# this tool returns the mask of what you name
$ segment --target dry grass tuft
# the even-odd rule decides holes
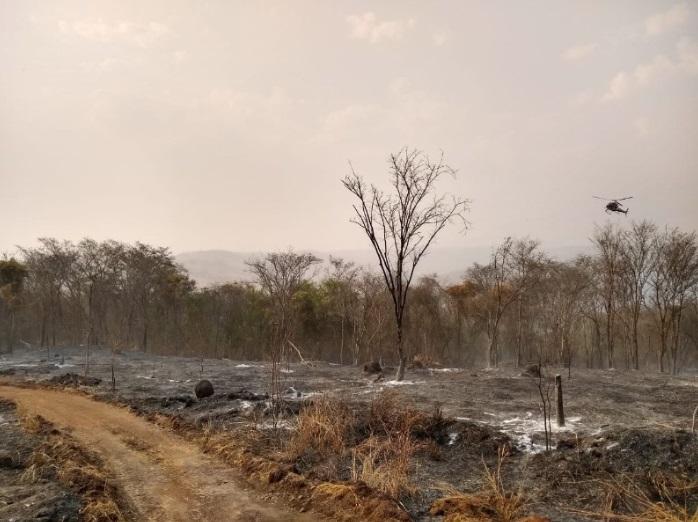
[[[657,472],[649,474],[647,478],[647,488],[643,488],[636,479],[625,475],[602,482],[606,492],[601,509],[595,512],[585,511],[580,513],[595,518],[611,522],[698,522],[698,509],[693,509],[691,513],[687,505],[687,495],[698,493],[698,481]]]
[[[20,419],[25,430],[42,435],[43,440],[31,455],[28,465],[22,476],[23,481],[36,482],[44,479],[55,478],[81,496],[84,505],[81,510],[82,520],[89,522],[120,522],[126,519],[116,500],[119,496],[116,486],[110,481],[97,457],[85,451],[69,436],[58,431],[49,423],[39,416],[23,416]]]
[[[360,500],[353,487],[349,485],[345,484],[324,482],[324,483],[319,484],[313,488],[313,495],[317,497],[318,496],[335,501],[344,501],[348,500],[355,505],[359,505]]]
[[[441,365],[432,357],[426,354],[420,353],[414,355],[409,365],[409,369],[420,369],[433,368]]]
[[[298,416],[296,429],[286,446],[286,450],[290,458],[297,459],[311,452],[323,459],[333,455],[341,455],[346,451],[355,421],[354,413],[346,404],[334,398],[328,397],[322,397],[313,402],[310,406],[302,410]]]
[[[396,499],[406,495],[412,495],[416,492],[416,488],[410,481],[412,458],[417,449],[417,445],[408,433],[403,432],[386,437],[370,437],[363,442],[353,450],[352,468],[352,479],[356,481],[362,481],[372,488]]]
[[[494,471],[484,464],[483,486],[481,490],[472,494],[461,492],[451,487],[445,487],[446,496],[434,502],[431,507],[430,514],[434,516],[445,515],[445,522],[475,521],[490,522],[513,522],[520,520],[527,503],[526,498],[520,490],[515,492],[507,491],[504,485],[502,477],[502,466],[508,454],[507,447],[502,447],[499,452],[497,464]]]

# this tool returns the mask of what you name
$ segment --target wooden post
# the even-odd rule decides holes
[[[112,393],[115,393],[116,388],[116,384],[114,366],[114,361],[112,356],[111,371],[112,391]]]
[[[555,375],[555,382],[557,394],[557,425],[562,428],[565,424],[565,420],[563,402],[562,382],[561,375]]]

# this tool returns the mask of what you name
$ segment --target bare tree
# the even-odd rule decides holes
[[[614,368],[614,328],[617,311],[617,304],[621,275],[623,267],[621,252],[622,248],[621,235],[618,229],[610,223],[602,228],[597,228],[592,238],[592,242],[598,250],[598,266],[599,288],[603,297],[603,305],[606,317],[607,364],[609,368]]]
[[[347,318],[352,324],[352,345],[355,345],[357,332],[356,323],[349,312],[355,307],[356,293],[354,288],[359,272],[352,262],[345,261],[341,258],[330,256],[329,260],[332,269],[323,283],[330,296],[334,316],[339,318],[340,328],[340,347],[339,360],[340,364],[344,364],[345,333]]]
[[[623,235],[621,255],[624,263],[623,278],[627,297],[630,321],[631,339],[632,339],[631,362],[634,369],[639,370],[639,349],[638,326],[640,316],[645,299],[645,293],[652,266],[652,246],[656,232],[656,226],[648,221],[643,221],[639,223],[633,223],[632,228]]]
[[[695,232],[689,233],[680,232],[677,228],[666,231],[658,236],[655,243],[655,260],[650,278],[651,300],[655,310],[655,317],[659,333],[658,364],[660,372],[664,371],[664,357],[669,349],[671,359],[672,374],[678,371],[678,358],[681,334],[681,321],[687,297],[692,289],[698,284],[698,249]]]
[[[500,358],[499,347],[500,328],[505,314],[512,304],[520,300],[522,294],[527,291],[535,278],[534,266],[539,266],[543,259],[542,255],[538,250],[538,242],[527,239],[515,241],[508,236],[492,253],[490,261],[487,265],[474,264],[467,272],[468,279],[474,283],[478,292],[476,309],[484,326],[488,341],[488,367],[498,367]],[[521,355],[517,351],[517,364]],[[519,339],[517,339],[517,350],[519,347]]]
[[[523,319],[526,296],[528,288],[534,284],[536,278],[539,274],[541,265],[544,260],[544,255],[539,251],[540,244],[537,240],[523,239],[514,244],[511,261],[513,276],[519,286],[519,290],[516,296],[517,306],[516,331],[516,365],[517,369],[521,365],[522,353],[524,352]]]
[[[273,326],[271,351],[272,361],[272,395],[277,400],[279,395],[279,365],[285,352],[291,341],[290,337],[293,323],[292,299],[300,287],[308,270],[321,260],[308,252],[299,254],[290,250],[285,252],[268,253],[264,258],[250,260],[246,263],[262,288],[270,297],[272,305]]]
[[[352,221],[365,231],[378,258],[380,269],[393,302],[397,339],[396,347],[399,360],[396,380],[401,381],[404,377],[406,358],[403,342],[403,322],[408,293],[415,269],[439,232],[451,221],[460,220],[466,227],[465,214],[467,207],[467,200],[454,197],[439,196],[433,195],[438,179],[445,174],[455,174],[454,170],[443,162],[443,155],[435,162],[422,152],[405,148],[400,153],[390,155],[391,194],[386,194],[373,185],[368,186],[352,167],[352,174],[345,177],[342,181],[344,185],[357,199],[358,203],[353,206],[356,216]]]

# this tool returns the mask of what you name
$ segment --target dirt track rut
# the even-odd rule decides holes
[[[303,521],[311,518],[260,501],[241,487],[239,475],[233,470],[217,462],[200,451],[197,447],[119,407],[95,401],[79,394],[63,391],[0,386],[0,397],[15,401],[24,411],[41,416],[68,432],[88,449],[95,452],[102,457],[131,504],[138,512],[137,520],[160,521],[204,521],[208,522],[239,521]]]

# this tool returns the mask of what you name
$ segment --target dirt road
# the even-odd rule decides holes
[[[177,521],[302,521],[310,518],[266,503],[241,487],[240,478],[233,470],[218,463],[204,454],[195,446],[121,408],[94,401],[84,396],[68,392],[40,389],[27,389],[0,385],[0,397],[13,400],[26,412],[39,415],[68,432],[88,449],[97,453],[102,457],[132,505],[138,512],[138,520]]]

